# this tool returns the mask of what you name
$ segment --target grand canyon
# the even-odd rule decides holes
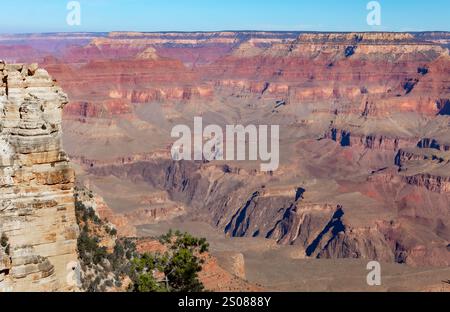
[[[387,33],[243,32],[191,32],[144,33],[136,32],[88,33],[59,33],[0,36],[0,150],[0,229],[8,238],[8,253],[0,246],[0,288],[18,290],[66,290],[67,264],[77,260],[78,226],[75,219],[74,193],[81,188],[90,190],[89,200],[99,216],[114,225],[119,237],[156,237],[173,228],[207,238],[211,246],[201,279],[210,290],[297,291],[448,291],[450,268],[450,32]],[[209,125],[280,125],[280,164],[278,170],[261,173],[258,161],[175,161],[171,155],[171,129],[178,124],[191,125],[198,115]],[[381,262],[383,286],[370,287],[366,280],[368,262]],[[158,248],[153,241],[143,242],[141,248]]]

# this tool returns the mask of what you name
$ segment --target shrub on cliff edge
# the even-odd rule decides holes
[[[198,239],[186,233],[183,234],[179,232],[174,233],[172,231],[160,237],[160,242],[167,247],[167,251],[161,255],[160,253],[152,254],[146,253],[134,259],[132,268],[133,272],[132,276],[133,280],[133,291],[138,292],[160,292],[164,291],[173,292],[200,292],[204,290],[204,286],[198,278],[198,274],[202,269],[203,260],[198,256],[208,251],[209,245],[204,238]]]

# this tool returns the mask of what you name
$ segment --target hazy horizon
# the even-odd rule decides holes
[[[379,25],[368,25],[367,20],[369,0],[358,0],[346,2],[327,0],[312,3],[308,1],[295,0],[265,1],[263,6],[258,0],[249,0],[245,1],[233,0],[222,2],[203,0],[184,1],[180,0],[165,1],[157,0],[150,1],[138,0],[129,1],[121,0],[70,1],[66,0],[51,1],[47,0],[19,0],[3,3],[3,11],[9,13],[0,20],[0,33],[7,34],[78,32],[102,33],[115,31],[158,32],[207,32],[230,31],[292,31],[343,32],[403,32],[450,31],[449,13],[450,9],[450,2],[443,0],[430,1],[410,0],[387,1],[383,0],[376,1],[381,9],[381,21]],[[67,16],[73,7],[68,4],[74,1],[80,8],[80,23],[76,25],[68,25]]]
[[[183,31],[171,30],[151,31],[117,30],[107,31],[64,31],[42,32],[28,32],[6,33],[0,32],[0,35],[6,36],[11,35],[18,35],[16,36],[25,35],[41,35],[64,34],[69,34],[73,35],[82,34],[94,34],[98,35],[116,33],[130,33],[153,34],[169,34],[178,33],[183,34],[218,33],[232,32],[235,33],[345,33],[408,33],[414,34],[427,33],[450,33],[450,30],[437,30],[415,31],[361,31],[357,30],[341,31],[325,31],[303,30],[239,30],[228,29],[224,30],[214,30],[192,31],[187,30]]]

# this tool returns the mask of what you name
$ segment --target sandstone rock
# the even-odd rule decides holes
[[[137,55],[137,59],[146,60],[158,60],[159,58],[159,57],[155,48],[150,47],[145,50]]]
[[[74,175],[67,158],[61,149],[61,136],[62,108],[67,101],[67,97],[60,88],[54,85],[51,78],[45,70],[37,68],[37,64],[27,65],[6,64],[1,71],[8,84],[2,88],[5,95],[0,98],[0,175],[0,232],[7,234],[9,246],[9,256],[0,250],[0,290],[25,291],[52,291],[70,289],[66,283],[66,264],[77,260],[76,242],[78,230],[75,218],[73,192]]]
[[[22,70],[23,66],[23,64],[5,64],[5,70],[8,72],[13,72],[18,71],[20,72]]]
[[[33,76],[34,75],[36,71],[39,67],[37,63],[32,63],[34,64],[30,64],[28,67],[29,75]]]

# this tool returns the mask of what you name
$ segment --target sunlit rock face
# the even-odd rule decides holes
[[[2,237],[2,245],[0,249],[0,291],[48,291],[71,290],[71,285],[67,283],[67,277],[77,259],[76,242],[78,234],[78,227],[75,220],[73,190],[74,180],[74,173],[61,146],[61,134],[62,108],[68,101],[67,97],[44,69],[39,69],[37,65],[7,64],[0,62],[0,69],[0,207],[0,233]]]

